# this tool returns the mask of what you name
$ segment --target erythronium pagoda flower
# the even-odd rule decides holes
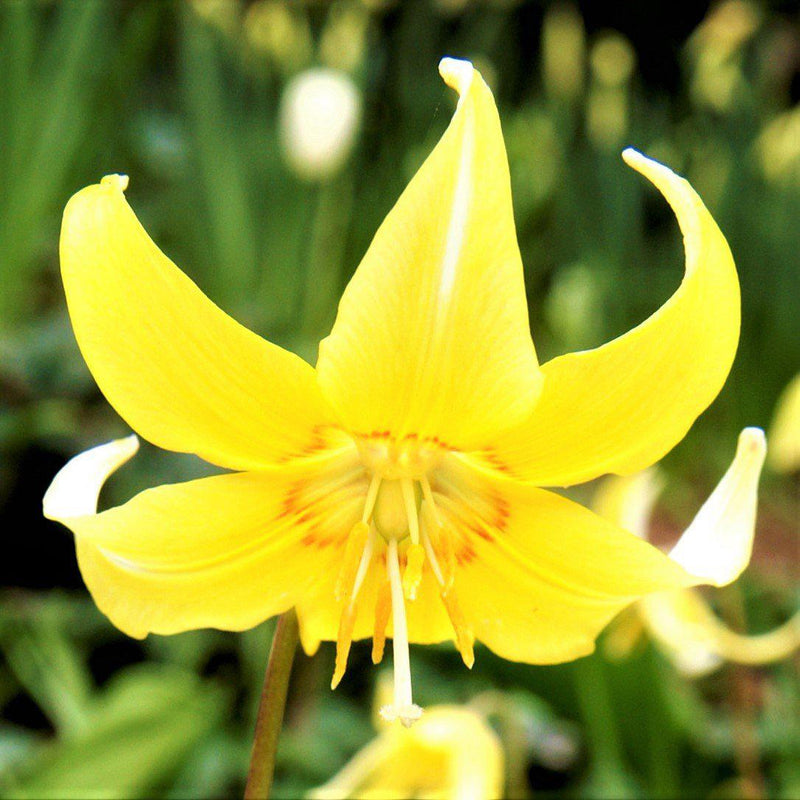
[[[702,583],[726,584],[740,573],[749,559],[750,538],[693,536],[669,558],[628,532],[541,486],[566,486],[607,473],[634,473],[659,459],[678,442],[723,386],[738,343],[739,285],[727,242],[689,183],[632,149],[622,157],[661,191],[676,213],[686,247],[686,275],[674,295],[645,322],[605,346],[538,364],[529,329],[521,260],[514,230],[508,168],[497,111],[489,89],[470,63],[447,58],[440,63],[441,76],[460,96],[448,129],[382,224],[341,300],[332,333],[321,344],[316,368],[239,326],[206,298],[150,240],[124,199],[127,177],[112,175],[74,195],[64,213],[60,251],[68,308],[79,346],[103,393],[131,427],[157,446],[195,454],[233,473],[146,490],[122,506],[96,514],[98,488],[137,448],[133,437],[80,454],[57,475],[44,500],[44,513],[74,531],[81,572],[100,609],[123,631],[137,638],[208,626],[239,631],[296,606],[304,648],[312,654],[323,639],[338,642],[333,687],[342,679],[352,640],[373,636],[373,661],[381,661],[387,636],[393,639],[395,697],[384,714],[409,724],[422,713],[412,700],[408,644],[453,640],[469,667],[476,638],[508,660],[555,663],[589,654],[599,631],[624,607],[650,592]]]
[[[342,770],[327,783],[311,791],[307,796],[316,800],[343,800],[347,798],[385,798],[422,797],[434,800],[490,800],[504,796],[504,755],[498,736],[479,713],[466,707],[442,705],[430,707],[421,721],[410,730],[395,725],[382,729],[377,737],[360,750]]]
[[[636,642],[644,626],[677,668],[690,677],[701,676],[717,668],[725,661],[747,664],[763,664],[785,659],[800,646],[800,611],[777,629],[750,637],[731,630],[716,616],[697,589],[689,588],[668,592],[656,593],[643,598],[636,606],[638,617],[622,617],[606,641],[611,654],[624,656]],[[742,431],[734,462],[689,527],[734,531],[736,537],[742,540],[752,537],[755,526],[758,482],[766,451],[763,432],[753,427]],[[613,476],[605,480],[594,499],[593,505],[595,512],[646,539],[650,518],[663,481],[654,467],[640,473],[624,477]]]

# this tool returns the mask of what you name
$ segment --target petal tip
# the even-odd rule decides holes
[[[627,147],[622,152],[622,158],[628,165],[633,166],[635,163],[648,160],[640,151],[632,147]]]
[[[763,462],[767,451],[767,442],[765,433],[761,428],[755,427],[749,427],[742,430],[739,436],[737,450],[743,455],[747,455],[757,458]]]
[[[751,427],[740,432],[735,456],[729,468],[669,555],[693,577],[693,584],[704,583],[722,587],[736,580],[748,565],[751,555],[756,522],[758,484],[766,452],[766,438],[762,429]]]
[[[659,171],[670,171],[663,164],[648,157],[638,150],[632,147],[629,147],[622,151],[622,159],[627,165],[653,182],[655,182],[652,176]]]
[[[465,60],[446,57],[441,59],[438,67],[440,75],[448,86],[454,89],[462,96],[466,94],[470,87],[475,70],[471,62]]]
[[[139,449],[139,439],[134,433],[129,436],[103,444],[81,453],[69,460],[56,475],[47,490],[43,499],[43,514],[46,518],[59,521],[95,513],[100,490],[108,477],[131,458]]]
[[[129,177],[124,174],[111,174],[103,177],[100,183],[103,186],[107,186],[118,190],[123,193],[127,188],[129,184]]]

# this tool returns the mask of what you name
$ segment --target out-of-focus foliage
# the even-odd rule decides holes
[[[241,792],[272,623],[241,635],[207,631],[135,642],[113,630],[82,589],[68,533],[39,518],[43,489],[68,455],[128,432],[98,393],[72,338],[58,275],[57,246],[60,213],[71,193],[113,171],[130,175],[129,200],[159,244],[220,305],[254,330],[310,359],[333,319],[336,301],[381,220],[445,127],[454,101],[435,73],[442,54],[473,58],[496,93],[507,144],[533,333],[541,359],[601,343],[641,320],[668,296],[681,276],[681,238],[664,203],[618,157],[631,144],[690,178],[725,232],[737,260],[743,291],[743,331],[737,362],[722,395],[665,462],[670,488],[653,528],[665,542],[684,524],[721,471],[740,428],[768,424],[780,390],[800,368],[800,233],[800,33],[793,5],[725,0],[678,13],[673,4],[483,0],[193,1],[0,2],[0,510],[6,552],[0,562],[0,796],[231,796]],[[697,682],[686,681],[649,645],[617,664],[598,655],[556,668],[507,664],[480,648],[471,673],[448,645],[414,652],[415,686],[422,704],[458,703],[481,697],[505,747],[508,793],[595,797],[752,796],[796,797],[800,792],[800,685],[791,662],[758,670],[730,666]],[[354,646],[352,668],[336,693],[329,693],[332,648],[298,659],[279,756],[276,796],[295,796],[330,779],[373,735],[369,714],[374,675],[367,647]],[[726,622],[756,632],[778,625],[798,604],[798,484],[773,473],[763,479],[754,565],[743,584],[715,595]],[[117,501],[143,487],[202,474],[202,464],[146,447],[112,486]],[[323,67],[343,88],[339,107],[303,117],[302,92],[286,92],[309,69]],[[337,133],[330,162],[305,164],[287,119]]]

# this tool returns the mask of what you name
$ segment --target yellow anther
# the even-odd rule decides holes
[[[386,638],[386,630],[392,610],[391,591],[391,585],[388,579],[381,581],[378,588],[375,612],[373,635],[372,658],[373,663],[377,664],[381,662],[383,658]]]
[[[459,651],[466,666],[471,669],[474,663],[474,636],[456,599],[455,592],[451,590],[440,593],[456,636],[456,646]]]
[[[337,638],[337,643],[335,664],[335,668],[331,683],[331,689],[335,689],[341,680],[345,672],[347,664],[357,612],[357,606],[353,603],[347,606],[343,611],[340,620]]]
[[[422,545],[418,544],[412,543],[407,550],[407,561],[403,576],[403,592],[406,599],[412,601],[416,599],[417,591],[422,578],[422,572],[425,556],[425,551]]]
[[[337,579],[335,590],[335,597],[338,602],[348,602],[351,598],[358,573],[359,567],[369,534],[369,526],[364,522],[360,521],[354,525],[348,537],[342,564]]]

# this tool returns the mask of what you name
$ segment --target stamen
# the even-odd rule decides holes
[[[413,544],[419,545],[419,524],[415,493],[412,480],[404,477],[401,481],[401,487],[407,515],[410,537]]]
[[[453,583],[455,573],[456,561],[451,538],[444,530],[442,523],[437,519],[438,513],[426,498],[421,505],[420,513],[422,518],[423,526],[422,540],[433,572],[443,591],[449,591]]]
[[[348,601],[352,593],[358,571],[369,534],[369,526],[363,521],[355,524],[351,530],[346,543],[345,551],[335,588],[335,597],[338,602]]]
[[[380,583],[377,593],[373,634],[372,659],[374,664],[378,664],[382,661],[384,652],[386,636],[386,630],[392,609],[391,588],[388,577]]]
[[[439,528],[436,534],[436,542],[435,547],[440,555],[443,565],[444,589],[448,592],[451,588],[455,579],[456,567],[456,558],[452,538],[443,528]]]
[[[435,522],[437,526],[442,526],[442,522],[435,503],[431,487],[426,474],[420,477],[420,483],[423,493],[423,497],[426,502]]]
[[[352,640],[353,631],[357,613],[357,608],[355,603],[350,603],[341,614],[337,638],[336,656],[334,673],[332,678],[331,685],[332,690],[337,687],[345,673]]]
[[[394,704],[382,708],[380,712],[382,717],[388,721],[399,719],[405,727],[409,727],[422,715],[422,709],[413,703],[412,694],[407,625],[401,576],[400,572],[397,541],[393,539],[388,542],[387,555],[387,568],[391,591],[393,622]]]
[[[359,522],[354,526],[347,543],[344,563],[337,582],[336,593],[339,600],[340,583],[342,598],[347,603],[341,614],[337,640],[335,668],[330,688],[335,689],[345,672],[347,664],[357,612],[356,601],[371,561],[374,547],[374,535],[365,523]],[[360,542],[362,548],[357,566],[354,555],[358,553],[357,547]],[[347,586],[351,586],[348,592]]]
[[[405,598],[410,601],[415,601],[418,588],[422,578],[422,571],[425,558],[425,551],[422,545],[412,543],[407,550],[407,560],[406,567],[403,574],[403,589]]]
[[[441,596],[452,625],[456,634],[456,645],[466,666],[471,669],[474,664],[474,636],[468,625],[455,596],[455,592],[452,589],[446,592],[442,592]]]
[[[354,583],[350,602],[354,603],[361,588],[371,561],[374,548],[375,536],[374,531],[370,528],[368,538],[367,538],[358,568]]]
[[[372,515],[382,479],[378,474],[373,474],[367,493],[361,522],[368,523]]]

